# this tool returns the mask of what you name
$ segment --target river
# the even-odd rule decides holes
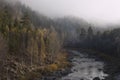
[[[104,73],[104,66],[105,66],[104,62],[101,61],[96,59],[95,56],[91,56],[86,53],[81,53],[77,51],[70,51],[75,55],[74,58],[70,61],[72,61],[73,67],[71,69],[72,72],[70,73],[66,76],[62,77],[62,79],[60,80],[93,80],[93,78],[98,77],[102,80],[103,79],[104,79],[108,76],[110,76],[108,74]]]

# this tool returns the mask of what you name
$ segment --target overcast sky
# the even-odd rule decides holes
[[[67,16],[72,15],[77,16],[84,19],[96,21],[97,19],[97,21],[112,22],[119,22],[120,20],[120,0],[20,0],[24,3],[28,5],[33,9],[40,12],[41,13],[51,17],[52,15],[52,17],[61,16]]]

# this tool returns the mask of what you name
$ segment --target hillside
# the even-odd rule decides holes
[[[39,79],[43,79],[43,77],[47,77],[56,76],[60,78],[70,72],[69,68],[71,68],[71,64],[70,59],[73,54],[70,54],[65,50],[74,48],[95,51],[99,52],[98,54],[96,53],[95,55],[101,55],[106,59],[109,55],[111,59],[117,58],[111,62],[113,62],[120,61],[120,30],[119,25],[110,25],[108,26],[117,27],[115,28],[97,28],[100,26],[104,27],[103,26],[103,25],[91,24],[88,22],[82,19],[75,17],[71,16],[59,18],[51,18],[47,17],[44,15],[32,10],[32,9],[16,0],[8,1],[10,0],[0,0],[0,66],[0,79],[3,80],[33,80],[37,78]],[[119,65],[116,62],[117,69],[113,71],[113,73],[118,72]]]
[[[1,63],[0,72],[0,79],[5,80],[27,80],[39,78],[40,79],[45,76],[48,76],[54,72],[60,71],[63,69],[67,69],[65,68],[69,66],[69,64],[66,53],[63,49],[62,51],[62,41],[58,35],[58,32],[52,26],[48,28],[44,27],[42,27],[46,25],[46,23],[42,23],[42,22],[47,22],[48,18],[47,20],[46,17],[42,16],[38,17],[39,14],[38,14],[30,9],[30,8],[25,7],[25,6],[18,2],[16,4],[12,4],[7,2],[1,1],[0,10],[0,65]],[[38,23],[34,23],[37,21],[34,20],[40,21],[41,23],[37,22]],[[64,72],[66,70],[62,71]]]

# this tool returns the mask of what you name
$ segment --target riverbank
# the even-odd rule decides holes
[[[68,75],[66,74],[70,73],[71,66],[70,61],[71,56],[69,55],[68,55],[67,51],[62,51],[63,54],[62,55],[60,54],[55,62],[51,64],[46,64],[42,66],[33,64],[34,65],[28,65],[30,64],[20,62],[19,60],[19,56],[17,56],[9,55],[5,61],[3,62],[5,62],[3,66],[0,67],[0,68],[2,72],[0,76],[0,79],[5,80],[9,80],[7,79],[12,80],[57,80],[62,77]]]
[[[96,77],[98,77],[103,80],[107,75],[108,74],[104,73],[104,65],[103,61],[97,60],[96,62],[96,58],[89,55],[89,53],[85,53],[75,50],[70,50],[70,53],[71,51],[74,57],[72,60],[73,67],[71,69],[72,73],[70,73],[66,76],[61,79],[64,80],[92,80]]]
[[[65,50],[66,55],[66,59],[67,65],[53,72],[48,72],[48,74],[44,74],[41,78],[43,80],[61,80],[62,77],[67,76],[70,72],[71,74],[71,69],[73,65],[71,61],[74,57],[74,55],[70,52],[67,50]],[[62,67],[64,64],[61,64]],[[63,63],[64,63],[64,62],[63,61]],[[39,79],[38,78],[38,80],[39,80]]]
[[[76,50],[82,53],[89,53],[89,55],[94,56],[96,56],[97,59],[95,60],[100,60],[104,62],[105,64],[105,65],[104,69],[105,67],[104,72],[108,74],[110,75],[105,79],[108,80],[116,80],[116,78],[114,77],[119,76],[120,72],[119,68],[120,70],[120,60],[112,56],[107,55],[104,53],[102,53],[98,51],[87,49],[73,48],[72,49],[72,50]],[[118,78],[118,80],[119,80],[119,79]]]

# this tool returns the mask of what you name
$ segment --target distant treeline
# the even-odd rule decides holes
[[[111,30],[106,30],[102,32],[100,31],[95,32],[92,28],[93,27],[89,27],[87,31],[84,29],[84,28],[79,31],[79,41],[76,43],[72,45],[69,43],[68,46],[80,48],[87,49],[89,49],[105,53],[105,54],[116,57],[117,58],[119,58],[120,56],[120,28],[118,28]]]

